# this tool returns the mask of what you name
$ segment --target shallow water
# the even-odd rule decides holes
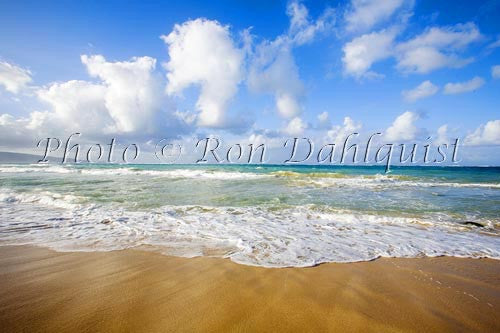
[[[205,255],[227,257],[238,263],[270,267],[309,266],[324,262],[348,262],[369,260],[382,256],[388,257],[451,256],[500,258],[500,168],[458,167],[394,167],[390,174],[385,174],[382,167],[354,166],[338,166],[174,165],[4,165],[0,166],[0,244],[33,244],[46,246],[61,251],[103,251],[135,247],[150,248],[170,255],[189,256]]]

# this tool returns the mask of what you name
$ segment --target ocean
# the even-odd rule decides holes
[[[383,166],[293,166],[271,165],[114,165],[0,164],[0,245],[16,245],[27,244],[47,247],[59,251],[107,251],[135,248],[183,257],[206,256],[224,257],[241,264],[269,267],[305,267],[327,262],[352,262],[373,260],[379,257],[400,257],[447,256],[500,259],[500,167],[393,167],[387,175]]]

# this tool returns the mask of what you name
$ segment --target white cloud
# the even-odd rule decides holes
[[[434,70],[445,67],[455,68],[462,67],[473,61],[473,58],[461,58],[456,54],[465,48],[471,43],[477,41],[481,38],[481,34],[475,24],[470,23],[444,27],[435,27],[428,29],[423,33],[408,41],[399,44],[396,48],[396,52],[398,60],[398,68],[405,72],[429,73]]]
[[[285,92],[283,93],[278,93],[276,96],[276,105],[278,110],[280,114],[288,118],[300,114],[302,111],[302,107],[297,100],[296,97],[291,94]]]
[[[465,66],[473,61],[472,57],[464,58],[459,55],[470,44],[481,39],[481,35],[475,24],[471,23],[453,25],[452,26],[431,28],[419,35],[405,42],[395,43],[395,39],[400,30],[398,26],[360,36],[342,46],[344,55],[342,59],[345,73],[359,78],[365,76],[377,76],[370,69],[374,63],[392,57],[396,57],[398,70],[407,73],[427,73],[442,68],[457,68]]]
[[[500,47],[500,37],[498,37],[497,40],[488,45],[488,48],[491,49],[497,48]]]
[[[327,133],[327,136],[333,143],[338,144],[344,142],[347,136],[358,131],[362,128],[362,123],[356,123],[353,119],[349,117],[345,117],[342,125],[333,126]]]
[[[219,128],[229,126],[226,117],[226,112],[229,102],[236,93],[240,82],[244,77],[244,51],[238,48],[232,38],[228,26],[224,26],[215,21],[203,19],[186,21],[182,24],[176,24],[173,31],[168,35],[161,37],[168,46],[168,51],[170,59],[164,66],[168,72],[167,77],[168,81],[167,94],[178,94],[191,85],[201,85],[201,92],[196,104],[197,108],[200,112],[198,122],[200,126]]]
[[[301,100],[305,92],[304,85],[300,79],[299,70],[292,53],[293,48],[312,41],[318,33],[327,31],[332,27],[335,18],[333,10],[327,8],[316,21],[310,20],[307,8],[299,1],[290,1],[287,7],[287,13],[290,18],[290,25],[287,33],[280,35],[273,40],[265,40],[257,45],[251,57],[247,82],[251,91],[259,93],[269,93],[274,95],[277,111],[282,117],[290,119],[295,117],[303,111]]]
[[[405,2],[412,5],[414,1],[396,0],[352,0],[352,8],[346,12],[345,16],[346,24],[347,22],[346,30],[350,32],[358,32],[367,31],[378,23],[388,20],[398,9],[402,7]]]
[[[1,114],[0,117],[0,126],[5,126],[10,124],[14,121],[14,117],[8,114]]]
[[[440,48],[449,47],[453,49],[459,49],[467,46],[471,43],[479,40],[481,36],[477,26],[473,23],[469,22],[464,24],[457,24],[453,26],[441,27],[433,27],[426,30],[425,32],[406,42],[400,47],[405,48],[413,48],[423,46],[430,46]]]
[[[0,141],[2,145],[9,147],[35,147],[38,140],[48,137],[62,137],[78,131],[88,137],[93,137],[105,135],[113,123],[106,110],[105,103],[105,87],[85,81],[72,80],[60,83],[55,83],[37,90],[36,95],[41,104],[47,106],[47,111],[33,111],[26,117],[15,117],[11,115],[5,114],[0,117],[4,120],[0,122]]]
[[[307,128],[307,124],[299,117],[294,117],[296,118],[291,119],[286,127],[283,131],[286,134],[292,136],[302,135]]]
[[[53,83],[37,89],[35,96],[44,111],[33,111],[26,117],[15,117],[6,114],[1,117],[0,140],[13,146],[25,144],[33,147],[40,138],[50,136],[62,137],[78,131],[87,139],[97,139],[110,134],[121,134],[122,138],[133,138],[137,140],[161,133],[164,137],[175,137],[191,130],[187,115],[175,112],[169,106],[164,95],[162,78],[155,70],[156,59],[145,57],[133,58],[129,61],[117,62],[107,62],[103,56],[82,56],[81,59],[91,76],[98,78],[98,82],[75,80]]]
[[[419,85],[415,88],[411,90],[403,91],[402,94],[406,101],[413,102],[419,99],[425,98],[431,96],[435,94],[439,91],[439,87],[435,85],[430,81],[426,80]]]
[[[290,30],[294,30],[296,31],[301,29],[309,24],[309,17],[308,19],[309,14],[307,8],[303,4],[298,1],[290,1],[287,5],[286,13],[290,18]]]
[[[37,95],[40,100],[48,104],[50,111],[40,114],[36,116],[37,121],[31,127],[32,129],[43,128],[51,134],[54,130],[63,128],[67,131],[80,132],[92,135],[100,133],[105,134],[112,132],[114,127],[114,123],[107,111],[105,103],[106,86],[85,81],[74,80],[60,83],[54,83],[47,87],[42,88],[37,91]]]
[[[311,21],[309,15],[308,9],[298,0],[294,0],[289,2],[287,6],[287,14],[290,19],[290,24],[287,38],[293,43],[297,45],[301,45],[312,41],[318,33],[327,31],[331,29],[335,22],[335,13],[333,9],[327,8],[316,21]]]
[[[385,135],[385,139],[392,142],[397,141],[404,141],[411,140],[415,139],[419,131],[415,124],[415,123],[420,117],[416,112],[407,111],[397,117],[390,127],[386,129]]]
[[[15,65],[0,61],[0,85],[3,85],[6,90],[12,93],[16,94],[25,89],[28,84],[32,81],[31,72],[27,69],[22,68]]]
[[[404,72],[428,73],[434,70],[445,67],[456,68],[462,67],[470,63],[473,59],[461,59],[454,55],[445,55],[437,49],[432,47],[417,47],[403,52],[399,58],[398,67],[400,69]]]
[[[255,129],[251,134],[248,139],[248,143],[253,144],[255,147],[261,144],[265,144],[267,147],[274,148],[282,147],[284,142],[281,133],[278,131],[269,130]]]
[[[317,127],[319,128],[326,129],[324,128],[329,128],[331,124],[328,112],[324,111],[326,112],[323,112],[317,116],[319,126]]]
[[[252,91],[262,93],[268,92],[274,94],[277,108],[280,115],[286,118],[292,118],[303,112],[299,100],[304,95],[304,87],[302,82],[299,77],[298,68],[294,60],[289,47],[278,45],[276,41],[272,43],[265,43],[258,46],[249,71],[248,82],[249,87]]]
[[[477,128],[474,132],[468,135],[465,139],[465,144],[470,145],[500,145],[500,120],[487,121],[486,125],[482,125]]]
[[[448,125],[446,124],[441,126],[440,126],[437,131],[437,136],[435,140],[432,142],[436,145],[444,144],[448,144],[449,143],[448,132]]]
[[[322,123],[324,123],[328,121],[329,119],[329,115],[326,111],[324,112],[323,112],[317,116],[318,120]]]
[[[3,151],[5,149],[10,150],[14,147],[16,148],[21,147],[25,147],[29,146],[34,147],[37,139],[35,133],[27,127],[30,122],[30,118],[16,118],[9,114],[0,114],[0,147]]]
[[[376,62],[387,58],[392,55],[393,42],[397,32],[397,30],[393,28],[393,29],[384,30],[363,35],[354,39],[343,46],[343,51],[344,55],[342,59],[344,66],[344,70],[346,74],[354,76],[358,78],[375,74],[369,71],[372,65]]]
[[[444,87],[444,94],[459,94],[474,91],[480,88],[485,82],[482,78],[476,76],[472,79],[468,81],[455,83],[447,83]]]
[[[499,79],[500,77],[500,65],[496,65],[491,67],[491,72],[492,78],[497,79]]]
[[[105,105],[110,117],[114,120],[114,131],[124,133],[142,131],[150,133],[155,131],[156,123],[155,115],[161,110],[162,104],[162,83],[160,79],[154,72],[156,64],[156,60],[149,57],[142,57],[132,58],[131,61],[115,62],[107,62],[104,57],[99,55],[91,56],[82,55],[81,59],[83,64],[85,64],[90,75],[101,79],[105,88]]]

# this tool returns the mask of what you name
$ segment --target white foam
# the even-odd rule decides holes
[[[20,192],[15,192],[11,190],[5,189],[0,189],[0,202],[5,203],[15,203],[36,204],[53,207],[61,208],[74,209],[78,207],[77,201],[81,199],[71,194],[63,194],[55,193],[48,191],[37,191],[24,193]]]
[[[371,260],[378,257],[412,257],[445,255],[476,258],[485,257],[500,259],[500,245],[496,228],[489,230],[489,234],[455,223],[450,217],[442,216],[413,217],[409,216],[381,216],[332,209],[322,206],[307,205],[287,208],[271,207],[220,207],[198,206],[168,206],[147,211],[126,211],[112,206],[74,205],[74,199],[62,198],[71,202],[69,206],[47,205],[44,200],[32,200],[15,196],[16,200],[0,200],[0,211],[3,217],[0,229],[4,244],[31,244],[44,245],[60,251],[104,251],[147,246],[152,247],[166,254],[190,257],[204,255],[225,257],[242,264],[270,267],[310,266],[325,262],[350,262]],[[500,221],[492,221],[496,226]]]
[[[440,181],[431,182],[418,180],[410,180],[400,176],[379,174],[371,176],[338,174],[333,172],[329,173],[300,173],[288,171],[278,171],[270,174],[232,171],[218,171],[207,169],[188,169],[184,168],[159,170],[139,169],[133,167],[105,168],[81,168],[70,165],[30,164],[32,165],[12,165],[0,167],[0,173],[47,173],[66,174],[70,173],[86,175],[103,176],[146,176],[161,177],[173,179],[225,180],[252,180],[273,177],[287,181],[296,186],[337,187],[366,188],[368,189],[406,187],[442,187],[465,188],[479,188],[500,189],[500,183],[464,183]]]
[[[73,168],[58,165],[40,164],[30,164],[28,165],[3,165],[0,169],[0,173],[29,173],[40,172],[61,173],[69,173],[74,172]]]
[[[6,166],[0,167],[0,173],[31,173],[38,172],[64,174],[72,173],[85,175],[108,176],[128,176],[132,175],[139,176],[150,176],[170,178],[176,179],[180,178],[218,180],[235,180],[256,179],[269,177],[268,175],[248,172],[224,171],[217,171],[205,169],[185,169],[185,168],[161,170],[139,169],[133,167],[105,168],[80,168],[71,166],[47,165],[30,165],[24,166],[20,165]]]
[[[348,175],[341,175],[333,173],[329,175],[325,173],[323,177],[316,174],[310,177],[307,173],[299,174],[300,176],[286,174],[281,176],[279,173],[274,176],[282,177],[291,181],[293,185],[311,185],[321,187],[341,187],[364,188],[371,188],[422,187],[444,187],[467,188],[485,188],[500,189],[500,183],[464,183],[439,181],[431,182],[404,179],[399,176],[385,175],[379,174],[372,176]],[[340,177],[331,177],[337,175]]]
[[[163,170],[140,170],[124,168],[117,169],[80,169],[81,174],[98,175],[146,175],[169,178],[211,179],[214,180],[239,180],[265,178],[266,175],[244,172],[219,171],[215,171],[203,169],[195,170],[197,169],[185,169]]]

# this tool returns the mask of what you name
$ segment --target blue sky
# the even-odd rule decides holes
[[[324,142],[339,141],[339,135],[353,129],[365,134],[382,131],[387,142],[416,142],[431,136],[441,144],[459,136],[466,146],[466,162],[472,164],[500,164],[500,105],[500,41],[500,1],[468,1],[356,0],[352,1],[231,1],[134,2],[106,1],[80,3],[67,1],[36,2],[32,1],[1,2],[0,8],[0,146],[2,150],[29,151],[40,138],[80,131],[92,142],[108,136],[121,136],[131,140],[146,141],[151,137],[169,136],[181,140],[209,134],[249,142],[282,140],[295,136],[308,136]]]

